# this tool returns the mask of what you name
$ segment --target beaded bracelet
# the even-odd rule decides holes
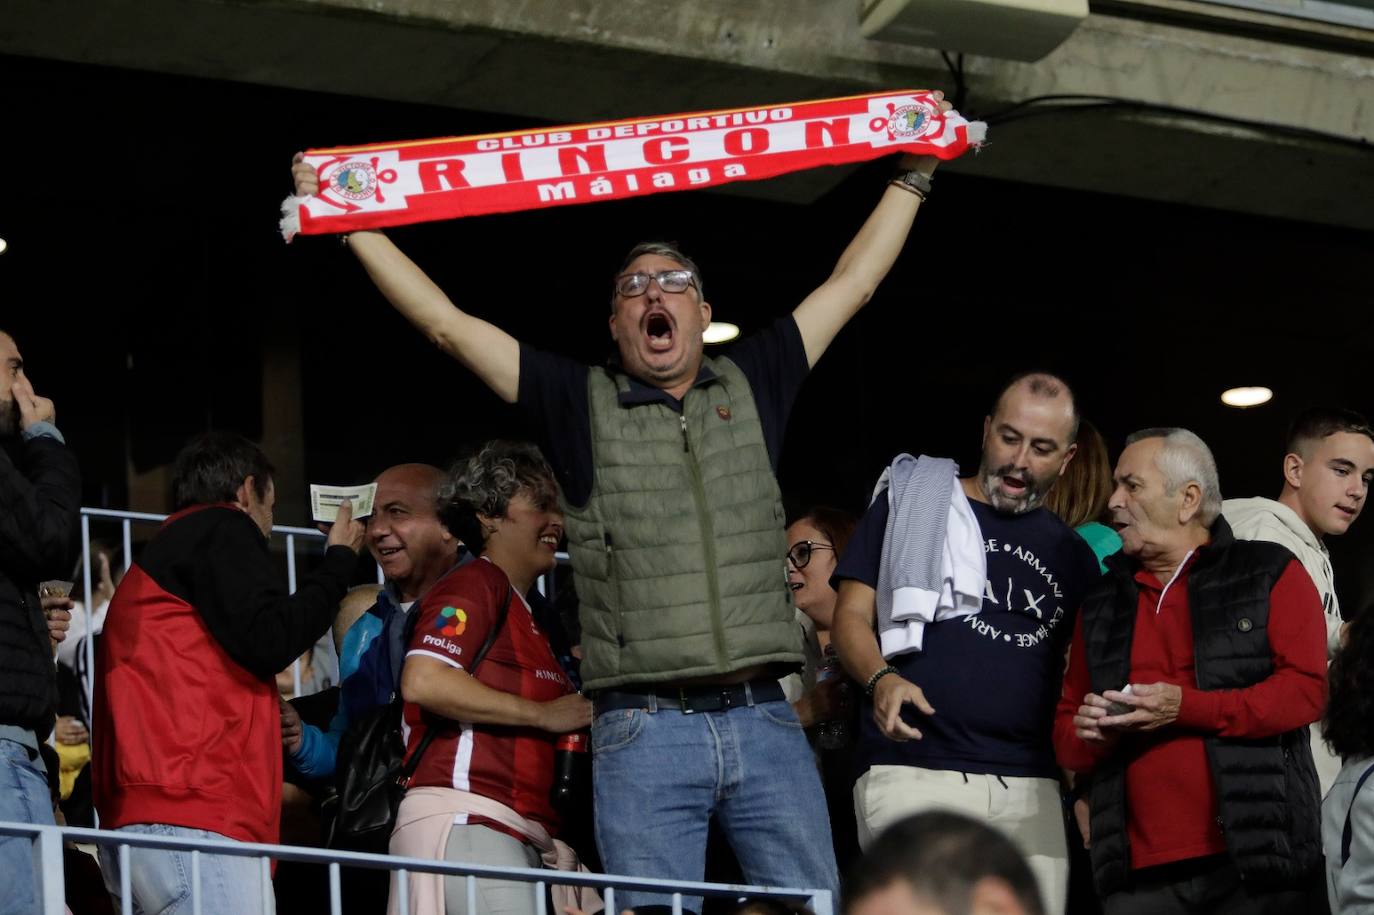
[[[888,674],[899,673],[898,669],[890,665],[886,665],[878,670],[868,678],[864,688],[865,695],[870,697],[873,695],[877,682],[884,676]]]

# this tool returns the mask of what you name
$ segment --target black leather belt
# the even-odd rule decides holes
[[[595,712],[599,714],[610,710],[654,707],[679,710],[686,714],[711,711],[719,711],[761,703],[781,700],[785,698],[782,688],[777,680],[757,680],[742,684],[683,687],[660,687],[638,691],[606,690],[597,694],[593,701]]]

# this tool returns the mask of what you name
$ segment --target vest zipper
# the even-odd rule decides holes
[[[690,447],[688,435],[688,423],[685,412],[680,415],[680,426],[683,438],[683,448],[692,486],[694,500],[696,504],[701,534],[709,601],[712,614],[712,629],[719,663],[724,665],[727,659],[722,628],[723,609],[721,605],[716,558],[714,531],[699,466]]]
[[[606,557],[608,582],[613,595],[614,606],[608,608],[613,617],[617,644],[622,649],[626,647],[626,641],[622,630],[621,619],[621,601],[619,577],[615,566],[616,562],[612,536],[609,531],[603,531],[603,540]]]

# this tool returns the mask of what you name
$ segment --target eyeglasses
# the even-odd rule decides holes
[[[808,540],[804,540],[793,545],[786,554],[788,560],[798,571],[804,568],[811,562],[813,550],[829,550],[834,551],[834,545],[818,543]]]
[[[674,269],[652,274],[641,272],[629,273],[617,277],[614,284],[616,291],[622,296],[633,297],[643,294],[648,290],[650,281],[656,281],[663,292],[674,293],[683,292],[696,283],[693,271],[685,269]]]

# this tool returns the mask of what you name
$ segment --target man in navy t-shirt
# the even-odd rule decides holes
[[[1052,737],[1053,714],[1062,679],[1065,653],[1080,601],[1099,571],[1088,544],[1041,504],[1073,455],[1078,417],[1072,393],[1062,379],[1038,373],[1015,377],[1002,392],[985,422],[980,468],[975,476],[960,480],[981,531],[988,576],[979,613],[925,625],[923,648],[884,659],[874,632],[877,582],[889,512],[888,498],[875,498],[836,569],[838,597],[833,637],[844,665],[868,693],[856,757],[859,778],[854,789],[860,840],[865,847],[887,826],[909,815],[934,808],[952,809],[986,821],[1012,839],[1031,864],[1049,912],[1062,912],[1066,903],[1068,856]]]

